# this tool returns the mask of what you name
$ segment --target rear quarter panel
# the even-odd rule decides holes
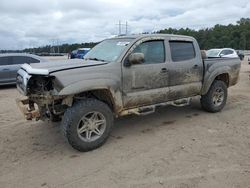
[[[201,93],[202,95],[206,94],[210,87],[213,82],[218,75],[225,74],[225,73],[229,75],[229,80],[228,87],[235,85],[238,82],[241,63],[239,58],[213,58],[211,59],[205,59],[204,62],[204,70],[205,70],[204,74],[204,78],[203,85]]]

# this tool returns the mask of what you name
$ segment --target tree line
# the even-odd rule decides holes
[[[226,25],[220,25],[218,24],[211,28],[201,29],[197,31],[192,29],[186,28],[176,29],[170,28],[162,30],[161,30],[157,33],[164,33],[173,34],[186,35],[194,37],[198,42],[200,46],[201,49],[222,48],[227,47],[235,49],[246,50],[250,50],[250,18],[241,18],[237,23],[236,25],[231,24],[224,26]]]
[[[244,50],[250,50],[250,18],[241,18],[235,25],[231,24],[227,25],[220,25],[218,24],[211,28],[207,28],[198,30],[187,28],[182,28],[178,29],[170,28],[165,29],[155,32],[156,33],[177,34],[182,35],[186,35],[194,37],[199,43],[201,49],[222,48],[227,47],[235,49]],[[90,48],[94,47],[97,43],[92,42],[88,43],[82,43],[68,44],[64,44],[57,46],[48,45],[46,46],[34,48],[27,48],[23,50],[19,50],[15,52],[40,53],[38,54],[45,53],[68,53],[78,48]],[[0,52],[14,52],[12,51],[5,51]]]
[[[91,42],[89,43],[82,43],[68,44],[64,44],[57,46],[47,45],[43,47],[33,48],[28,48],[23,50],[23,52],[32,53],[36,53],[40,54],[45,53],[68,53],[76,49],[81,48],[92,48],[98,43]]]

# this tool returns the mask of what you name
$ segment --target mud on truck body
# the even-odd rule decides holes
[[[154,112],[156,107],[168,105],[182,106],[189,104],[190,99],[195,96],[201,96],[201,105],[207,112],[218,112],[225,106],[227,98],[227,88],[236,84],[238,80],[240,68],[240,58],[219,58],[207,59],[201,52],[197,42],[194,38],[185,36],[157,34],[151,35],[139,35],[119,37],[105,40],[98,44],[85,56],[84,60],[69,60],[57,62],[51,62],[40,64],[24,64],[18,72],[17,79],[17,89],[27,98],[16,101],[27,119],[61,121],[62,132],[72,147],[80,151],[87,151],[95,149],[105,143],[112,129],[114,118],[130,114],[145,115]]]

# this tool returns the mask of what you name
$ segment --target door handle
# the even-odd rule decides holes
[[[4,68],[3,71],[7,71],[11,69]]]
[[[162,68],[161,71],[161,73],[167,73],[169,71],[165,68]]]
[[[196,65],[193,66],[194,69],[197,69],[198,67],[197,63]]]

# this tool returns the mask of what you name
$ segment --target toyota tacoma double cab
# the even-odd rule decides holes
[[[114,118],[130,114],[145,115],[154,112],[156,107],[168,105],[182,106],[189,104],[191,97],[201,96],[200,102],[203,109],[209,112],[217,112],[223,109],[227,101],[228,87],[235,85],[238,81],[240,69],[240,58],[214,58],[210,59],[201,51],[197,42],[194,38],[187,36],[160,34],[137,35],[118,37],[105,40],[96,45],[82,60],[69,60],[39,64],[24,64],[18,72],[17,79],[17,88],[26,98],[16,100],[26,119],[61,121],[61,128],[64,135],[71,146],[80,151],[90,151],[104,144],[109,136],[113,126]]]

